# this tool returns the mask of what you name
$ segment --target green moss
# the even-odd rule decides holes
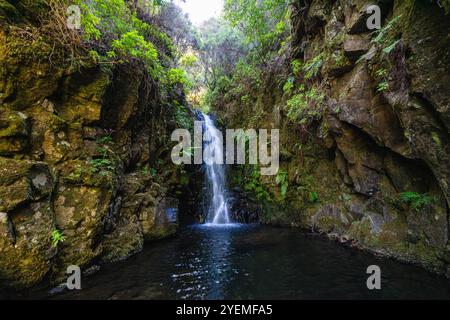
[[[316,223],[316,227],[322,232],[328,233],[338,229],[341,224],[339,220],[334,217],[328,216],[321,216]]]
[[[170,226],[156,226],[149,230],[145,233],[145,240],[148,241],[163,239],[176,233],[177,229],[177,226],[173,225],[168,225]]]

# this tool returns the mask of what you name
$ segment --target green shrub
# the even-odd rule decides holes
[[[305,79],[309,79],[314,77],[317,76],[323,63],[323,59],[324,55],[325,54],[321,53],[309,61],[304,64],[303,69],[304,73],[305,71],[305,76],[304,74]]]
[[[289,14],[288,5],[285,0],[261,0],[257,1],[239,0],[226,0],[224,3],[224,10],[226,19],[230,21],[233,26],[238,26],[243,32],[248,43],[250,43],[260,52],[265,52],[272,48],[281,41],[289,29]]]
[[[116,53],[120,55],[139,59],[145,62],[148,67],[149,72],[154,78],[158,77],[161,71],[161,67],[158,60],[158,53],[153,44],[145,40],[143,36],[139,34],[137,30],[132,30],[132,31],[125,33],[118,39],[113,41],[111,46],[114,51],[108,52],[109,56],[115,57]]]
[[[196,55],[192,53],[187,53],[181,57],[179,63],[184,67],[193,67],[198,61],[198,59]]]
[[[247,173],[244,179],[245,180],[244,187],[245,190],[251,192],[255,195],[258,200],[262,200],[271,201],[271,197],[270,195],[266,190],[260,179],[260,172],[257,166],[251,166],[250,169],[251,167],[249,174]]]
[[[96,159],[92,159],[90,162],[93,168],[93,172],[96,173],[102,171],[112,171],[115,169],[111,160],[103,158],[98,158]]]
[[[168,84],[172,86],[177,84],[181,84],[185,87],[189,87],[190,85],[186,75],[186,72],[184,70],[177,68],[173,68],[168,70],[167,74],[167,78]]]
[[[283,87],[283,91],[288,94],[291,94],[293,89],[294,89],[295,78],[290,76],[286,82]]]
[[[320,90],[314,87],[307,91],[306,92],[302,84],[297,91],[301,91],[288,99],[286,105],[287,115],[290,120],[294,122],[298,122],[302,124],[305,124],[311,121],[320,117],[320,112],[322,108],[325,97],[324,93],[319,91]]]
[[[81,22],[83,29],[83,36],[85,40],[100,43],[104,49],[100,51],[91,50],[90,54],[94,61],[98,62],[115,61],[123,61],[124,58],[134,58],[142,60],[147,66],[152,77],[157,78],[161,75],[162,69],[159,62],[158,53],[153,43],[145,38],[151,38],[160,42],[170,48],[173,47],[170,40],[163,32],[158,32],[154,26],[151,26],[137,18],[135,12],[131,11],[125,0],[92,0],[88,3],[84,0],[77,0],[75,3],[79,5],[82,11],[82,17]]]
[[[408,205],[417,212],[420,212],[424,207],[429,205],[432,203],[433,199],[431,196],[426,193],[422,194],[415,192],[407,191],[409,192],[406,192],[400,193],[400,201]]]

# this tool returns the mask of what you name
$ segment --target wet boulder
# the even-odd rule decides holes
[[[145,240],[153,240],[163,238],[173,234],[177,231],[178,225],[178,199],[167,197],[162,199],[154,206],[140,212],[139,219],[142,225],[143,233]]]

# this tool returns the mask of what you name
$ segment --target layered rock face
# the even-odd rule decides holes
[[[33,26],[24,17],[18,25],[1,23],[0,32],[0,286],[28,287],[45,280],[52,283],[62,280],[68,265],[79,265],[84,271],[93,265],[123,259],[141,250],[145,240],[159,239],[175,233],[178,225],[178,200],[167,193],[182,188],[182,176],[170,161],[170,134],[176,126],[173,109],[162,102],[157,83],[151,79],[143,65],[133,62],[115,66],[107,72],[97,65],[70,69],[56,63],[53,48],[41,40],[26,35]],[[11,4],[10,9],[20,14]]]
[[[270,205],[261,218],[266,223],[300,226],[323,232],[368,250],[419,264],[431,270],[450,275],[449,215],[450,147],[449,142],[450,64],[450,18],[437,3],[426,1],[378,1],[382,14],[382,30],[375,33],[367,28],[367,7],[375,1],[295,1],[292,18],[293,32],[291,58],[274,63],[273,71],[266,75],[266,91],[253,93],[254,104],[242,112],[238,104],[229,103],[222,116],[234,127],[281,128],[281,168],[287,173],[289,184],[285,198],[280,195],[280,187],[273,177],[262,177],[265,187],[278,197],[279,210]],[[324,101],[309,106],[310,120],[297,123],[287,120],[286,101],[289,97],[277,83],[277,78],[289,71],[291,61],[296,59],[303,64],[303,71],[314,70],[315,74],[307,79],[303,78],[301,71],[294,83],[324,93]],[[418,198],[418,202],[408,199],[408,195]]]

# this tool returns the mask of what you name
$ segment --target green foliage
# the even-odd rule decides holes
[[[396,25],[400,20],[402,16],[403,15],[398,15],[392,19],[384,26],[380,29],[374,32],[375,36],[372,40],[373,43],[382,44],[384,44],[387,38],[388,33],[392,30],[393,30]]]
[[[400,193],[400,201],[408,205],[417,212],[419,212],[426,206],[430,205],[433,201],[434,199],[426,193],[422,194],[417,193],[417,192],[408,191],[406,192]]]
[[[184,70],[177,68],[172,68],[168,70],[167,75],[167,80],[169,85],[173,86],[177,84],[181,84],[185,87],[189,87],[190,85],[185,72]]]
[[[97,173],[103,171],[112,171],[115,169],[111,160],[103,158],[95,158],[97,159],[92,159],[90,162],[90,164],[93,168],[93,173]]]
[[[236,63],[242,58],[247,51],[243,40],[243,36],[241,32],[232,26],[226,21],[222,19],[213,19],[208,20],[200,29],[199,40],[199,59],[203,68],[203,72],[202,79],[207,86],[214,90],[220,77],[232,77]]]
[[[262,73],[261,69],[255,64],[248,62],[250,61],[241,60],[237,63],[235,73],[233,78],[236,80],[238,79],[252,85],[252,87],[255,86],[258,88],[261,86],[262,80],[261,82]]]
[[[143,36],[139,34],[137,30],[132,30],[132,31],[122,34],[120,38],[112,42],[112,49],[115,51],[110,51],[108,56],[114,57],[116,52],[120,55],[139,59],[143,61],[147,64],[150,73],[154,78],[158,77],[161,71],[161,67],[159,64],[157,51],[153,45],[153,44],[145,40]]]
[[[65,241],[66,239],[66,238],[63,233],[63,232],[57,229],[56,229],[52,231],[51,237],[52,241],[52,245],[53,247],[57,247],[58,244]]]
[[[294,75],[294,76],[298,76],[303,66],[303,64],[300,60],[296,59],[291,62],[292,71]]]
[[[138,30],[139,34],[143,35],[146,40],[150,41],[162,49],[165,49],[170,56],[174,55],[176,49],[172,39],[164,32],[163,32],[156,26],[145,22],[137,18],[133,12],[132,23],[133,23],[132,30]],[[143,1],[149,1],[145,0]]]
[[[196,149],[200,149],[197,147],[191,147],[187,149],[183,149],[183,154],[184,156],[193,157]]]
[[[295,80],[303,70],[304,73],[303,78],[307,80],[313,77],[317,76],[323,63],[323,54],[319,54],[312,59],[305,63],[298,60],[291,61],[292,73],[286,82],[283,87],[283,91],[290,96],[286,103],[286,109],[288,118],[294,122],[300,122],[301,124],[305,124],[319,117],[325,98],[325,94],[321,90],[316,87],[313,87],[308,90],[305,89],[305,84],[301,83],[295,90]]]
[[[383,49],[383,53],[388,54],[394,49],[401,40],[397,40],[392,43],[392,44],[388,46]]]
[[[389,89],[389,83],[387,81],[384,81],[380,82],[377,86],[377,92],[383,92]]]
[[[208,105],[213,105],[220,103],[219,99],[224,99],[229,102],[238,101],[242,102],[242,105],[249,106],[253,99],[252,93],[255,92],[261,88],[262,80],[262,70],[255,64],[242,58],[236,65],[232,77],[224,75],[218,78],[216,85],[213,90],[210,86],[209,91],[205,97],[205,103]]]
[[[288,24],[289,12],[286,0],[262,0],[258,1],[238,0],[225,0],[225,16],[233,25],[238,27],[242,30],[246,37],[247,42],[252,44],[259,49],[263,51],[270,48],[276,44],[280,44],[283,37],[289,29],[289,22]]]
[[[178,128],[192,129],[193,125],[193,121],[191,116],[187,108],[176,101],[174,101],[175,115],[175,120],[177,124]]]
[[[311,121],[320,117],[320,112],[323,106],[323,103],[325,98],[325,94],[315,87],[313,87],[309,90],[305,90],[304,86],[300,85],[298,89],[298,93],[294,95],[288,100],[286,105],[287,115],[290,120],[294,122],[300,122],[301,124],[305,124]]]
[[[386,69],[382,68],[383,69],[380,69],[375,72],[376,76],[381,77],[385,77],[387,74],[388,73]]]
[[[303,71],[305,71],[305,79],[309,79],[314,77],[317,76],[323,63],[324,54],[322,53],[305,63],[303,67]]]
[[[311,203],[316,203],[318,201],[319,197],[317,192],[310,192],[309,194],[308,201]]]
[[[264,185],[261,183],[260,178],[260,174],[259,170],[257,166],[251,166],[250,174],[245,177],[244,189],[254,194],[258,200],[264,200],[268,201],[272,200],[270,195],[265,189]]]
[[[393,40],[401,36],[399,29],[395,27],[400,21],[402,15],[398,15],[392,19],[384,26],[380,29],[373,32],[374,38],[370,41],[379,47],[383,48],[382,51],[383,54],[389,54],[397,45],[402,39]],[[370,49],[366,54],[364,54],[358,59],[356,63],[360,63],[362,61],[367,60],[371,53]]]
[[[159,32],[152,26],[138,19],[135,12],[131,11],[130,7],[125,0],[92,0],[88,2],[84,0],[76,0],[82,11],[82,18],[81,22],[83,29],[83,35],[85,40],[90,41],[96,41],[102,44],[102,47],[108,49],[100,51],[91,50],[90,54],[94,61],[98,62],[103,61],[117,61],[118,56],[120,61],[126,58],[134,58],[142,60],[147,66],[152,77],[157,78],[161,75],[161,68],[157,51],[153,43],[147,39],[151,38],[171,47],[170,39],[161,32]]]
[[[96,143],[103,144],[109,144],[113,142],[113,139],[111,135],[107,134],[105,135],[103,135],[96,140],[98,142]]]
[[[196,55],[192,53],[187,53],[180,58],[180,65],[184,67],[193,67],[198,61],[198,59]]]
[[[290,76],[286,82],[283,87],[283,91],[288,94],[291,94],[293,89],[295,85],[295,78]]]
[[[157,176],[157,170],[154,168],[152,168],[147,165],[143,167],[142,166],[141,171],[144,176],[150,175],[149,174],[154,178],[158,177]]]
[[[286,195],[288,187],[289,187],[288,175],[286,171],[280,169],[277,174],[276,177],[276,182],[279,186],[280,184],[280,190],[281,198],[284,199]]]

